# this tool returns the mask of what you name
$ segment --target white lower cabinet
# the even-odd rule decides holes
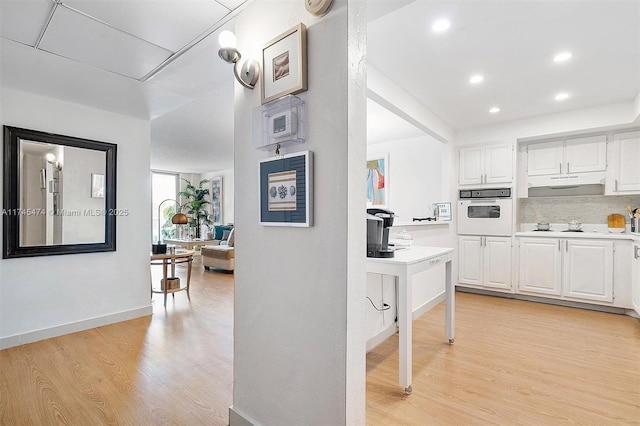
[[[632,304],[633,308],[638,315],[640,315],[640,242],[633,243],[632,271],[632,291]]]
[[[614,242],[603,240],[541,238],[519,238],[519,280],[518,291],[524,293],[530,293],[591,302],[613,302],[614,297],[613,286]]]
[[[562,258],[561,253],[560,240],[547,238],[519,238],[519,290],[528,293],[536,293],[548,295],[561,295],[562,274],[561,263]]]
[[[563,255],[564,259],[563,264],[564,269],[563,280],[563,296],[571,298],[608,302],[613,301],[613,241],[585,240],[563,240],[565,249]]]
[[[474,236],[459,236],[459,283],[477,287],[486,287],[492,289],[499,289],[510,290],[512,286],[512,241],[510,237]]]

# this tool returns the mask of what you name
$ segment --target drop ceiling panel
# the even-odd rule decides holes
[[[170,56],[171,52],[152,44],[103,24],[86,16],[64,7],[58,7],[55,12],[40,44],[40,49],[80,62],[88,64],[122,75],[137,79],[141,78]]]
[[[212,0],[176,0],[154,1],[76,0],[65,0],[64,4],[83,13],[87,14],[116,28],[169,50],[176,52],[186,45],[230,13],[229,9]]]
[[[12,40],[31,46],[35,45],[50,13],[55,4],[48,0],[34,0],[30,1],[20,0],[2,0],[0,3],[0,36]]]

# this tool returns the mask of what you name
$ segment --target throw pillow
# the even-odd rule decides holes
[[[228,240],[228,246],[230,247],[234,247],[235,234],[234,229],[235,231],[235,228],[231,230]]]
[[[214,239],[217,240],[223,240],[223,234],[225,230],[229,232],[232,228],[229,226],[224,226],[220,225],[222,226],[216,226],[214,229]]]

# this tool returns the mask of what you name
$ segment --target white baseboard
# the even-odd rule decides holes
[[[445,299],[445,292],[443,292],[431,299],[427,301],[423,304],[414,310],[412,314],[412,319],[415,320],[425,313],[430,310]]]
[[[388,338],[397,332],[397,322],[394,323],[385,328],[374,336],[367,340],[366,345],[366,352],[369,352]],[[444,300],[445,300],[445,294],[443,291],[442,293],[424,303],[412,312],[412,319],[415,320],[425,313],[430,310]]]
[[[232,406],[229,409],[229,426],[257,426],[259,425],[256,421],[241,413]]]
[[[396,333],[397,329],[397,323],[394,322],[383,330],[374,336],[367,340],[366,345],[366,352],[369,352],[383,342],[392,335]]]
[[[30,343],[72,333],[86,330],[119,322],[134,319],[140,317],[147,316],[152,314],[152,305],[111,314],[99,317],[91,318],[84,320],[52,327],[0,338],[0,350],[6,349],[12,347]]]

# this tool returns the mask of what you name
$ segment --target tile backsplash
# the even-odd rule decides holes
[[[616,196],[599,196],[578,196],[521,198],[517,200],[518,224],[529,223],[536,223],[540,221],[546,221],[550,223],[565,223],[574,220],[587,224],[607,224],[607,218],[609,214],[616,213],[623,214],[629,224],[629,217],[625,205],[631,205],[633,209],[640,207],[640,195]]]

